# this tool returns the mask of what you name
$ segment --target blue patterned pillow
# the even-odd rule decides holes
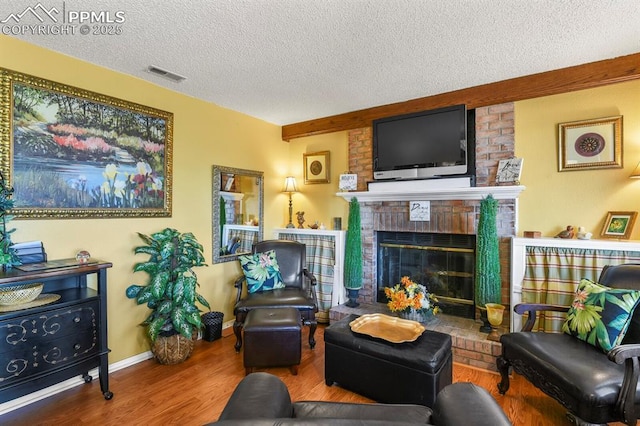
[[[254,293],[258,291],[267,291],[285,287],[282,278],[276,258],[275,251],[271,250],[266,252],[249,255],[242,255],[238,257],[246,279],[249,293]]]
[[[568,312],[566,320],[563,325],[562,331],[588,343],[606,352],[619,345],[626,333],[634,311],[640,299],[640,290],[613,289],[583,278],[578,287],[572,305]]]

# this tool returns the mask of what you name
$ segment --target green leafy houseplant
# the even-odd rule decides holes
[[[146,304],[152,311],[141,325],[148,327],[148,335],[152,343],[160,336],[181,335],[188,339],[192,339],[193,333],[202,327],[200,312],[196,302],[210,309],[210,305],[204,297],[197,292],[198,281],[193,268],[199,266],[206,266],[202,247],[192,233],[181,233],[174,229],[167,228],[150,236],[139,233],[140,238],[147,244],[134,248],[135,254],[149,254],[149,260],[134,264],[134,272],[143,271],[149,275],[148,285],[131,285],[126,290],[126,297],[136,300],[137,304]]]
[[[344,276],[344,286],[347,290],[349,300],[346,305],[352,307],[359,306],[356,301],[359,289],[362,288],[362,248],[360,207],[357,198],[354,197],[350,200],[348,224],[346,234]]]
[[[9,187],[3,175],[0,172],[0,266],[4,269],[14,266],[20,265],[21,263],[12,246],[11,235],[15,230],[14,228],[8,229],[8,222],[14,217],[7,212],[14,207],[14,202],[12,198],[13,188]]]

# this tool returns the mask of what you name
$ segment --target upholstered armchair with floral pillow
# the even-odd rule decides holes
[[[514,307],[515,313],[529,315],[521,331],[501,335],[502,354],[496,362],[502,378],[498,386],[501,395],[509,390],[509,374],[512,369],[567,408],[569,417],[578,425],[601,424],[620,421],[635,426],[640,407],[640,390],[638,386],[638,376],[640,372],[640,309],[636,308],[640,301],[640,264],[624,264],[604,267],[597,283],[585,279],[578,283],[572,306],[564,306],[537,304],[519,304]],[[568,312],[561,333],[531,332],[538,313],[545,311]]]
[[[315,277],[306,269],[306,245],[295,241],[281,240],[267,240],[254,244],[251,254],[239,256],[240,264],[243,270],[243,275],[236,280],[235,285],[237,292],[234,310],[235,319],[233,327],[236,338],[235,348],[238,353],[242,345],[242,327],[249,310],[261,308],[272,308],[292,307],[297,309],[300,313],[303,324],[310,327],[309,336],[309,344],[312,349],[316,345],[314,336],[317,325],[315,315],[318,310],[318,305],[315,287],[317,283]]]

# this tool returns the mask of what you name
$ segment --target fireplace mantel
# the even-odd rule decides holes
[[[354,196],[361,202],[405,201],[453,200],[480,200],[491,194],[496,199],[517,199],[519,195],[526,187],[519,185],[517,186],[498,186],[455,188],[432,189],[417,191],[374,191],[352,192],[340,192],[335,195],[343,198],[349,202]]]

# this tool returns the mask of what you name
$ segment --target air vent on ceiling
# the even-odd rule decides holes
[[[148,67],[148,72],[161,76],[177,83],[184,81],[187,77],[168,71],[163,69],[152,65]]]

